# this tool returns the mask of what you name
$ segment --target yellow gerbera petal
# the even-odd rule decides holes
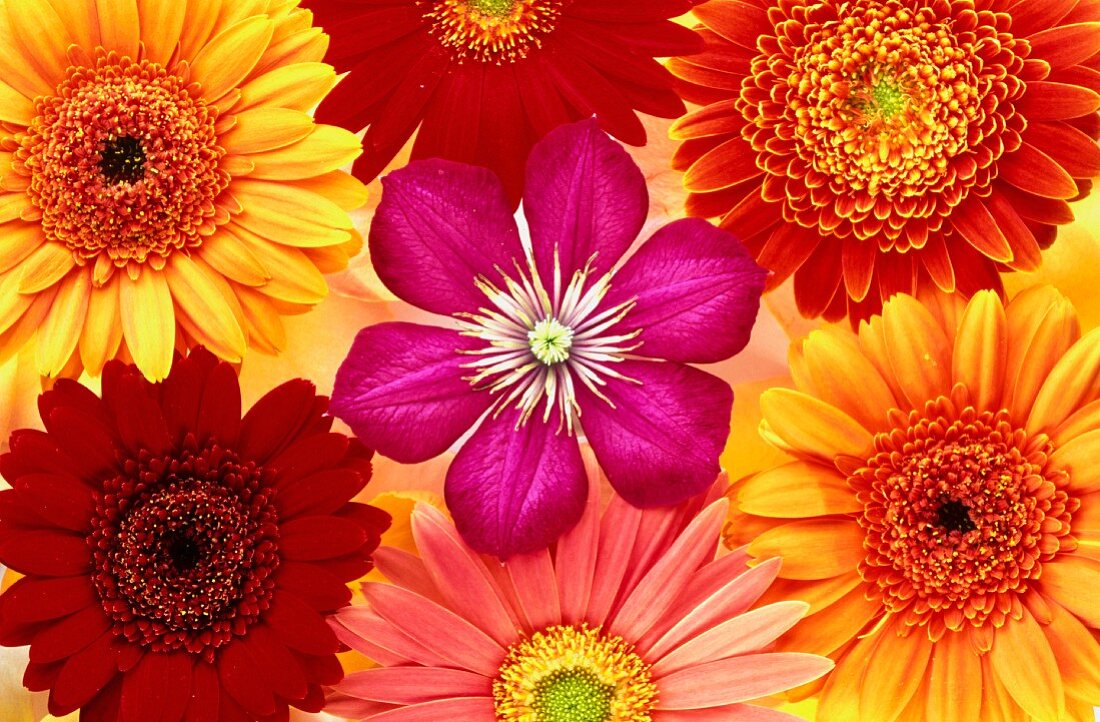
[[[785,518],[801,518],[860,511],[863,507],[847,484],[846,479],[833,468],[810,462],[796,461],[760,473],[745,481],[738,489],[737,500],[738,507],[744,512],[762,516]]]
[[[319,175],[333,171],[352,163],[362,152],[361,143],[355,135],[346,130],[332,126],[318,126],[305,138],[288,146],[248,156],[255,166],[250,178],[273,180],[295,180]]]
[[[993,669],[1008,692],[1019,706],[1039,722],[1058,722],[1062,720],[1065,707],[1062,680],[1052,649],[1040,627],[1026,608],[1020,621],[1009,621],[997,631],[990,658]]]
[[[72,44],[73,40],[61,18],[47,0],[7,0],[5,6],[11,23],[14,36],[38,68],[48,83],[56,84],[62,79],[69,64],[66,58],[67,49]]]
[[[983,410],[997,410],[1001,408],[1005,369],[1005,358],[1008,344],[1005,311],[999,299],[992,291],[982,291],[975,295],[966,308],[958,328],[952,361],[952,380],[966,385],[977,408]]]
[[[99,22],[100,43],[107,49],[115,51],[124,57],[137,57],[141,33],[137,0],[94,0]]]
[[[246,346],[246,339],[231,307],[226,302],[214,281],[190,258],[182,254],[175,254],[169,260],[164,273],[174,303],[195,329],[191,333],[201,333],[201,341],[214,353],[227,360],[239,362],[243,357]]]
[[[254,16],[228,27],[216,36],[198,52],[191,65],[193,79],[202,84],[204,97],[210,102],[218,100],[247,77],[266,50],[274,32],[274,24],[266,17]]]
[[[188,3],[177,0],[143,0],[139,21],[140,25],[140,36],[145,47],[146,57],[153,62],[166,65],[177,47],[185,22]]]
[[[264,106],[302,111],[307,111],[317,105],[320,101],[336,84],[337,76],[333,66],[318,62],[301,62],[277,68],[254,78],[241,86],[241,96],[238,107],[242,109]]]
[[[1100,327],[1089,333],[1072,346],[1051,370],[1035,398],[1027,423],[1027,430],[1032,433],[1051,430],[1084,405],[1100,397]]]
[[[235,123],[232,128],[221,136],[222,145],[231,153],[238,154],[258,153],[288,146],[308,136],[315,129],[312,117],[301,111],[282,108],[261,107],[239,113],[233,116]]]
[[[44,243],[29,256],[20,266],[20,292],[26,294],[34,294],[52,286],[58,282],[75,267],[75,261],[70,250],[57,243]]]
[[[176,322],[171,292],[163,274],[149,271],[139,274],[136,280],[123,273],[119,290],[119,304],[122,329],[127,348],[135,363],[146,377],[154,381],[160,381],[167,377],[171,367],[176,333]]]
[[[853,570],[865,556],[863,545],[864,534],[859,525],[853,521],[831,519],[813,519],[796,521],[781,525],[762,534],[749,545],[749,552],[755,557],[763,559],[775,556],[784,559],[779,574],[780,578],[806,580],[833,577]]]
[[[40,331],[40,338],[37,348],[37,361],[39,372],[46,377],[56,377],[70,361],[77,346],[86,317],[92,288],[91,273],[89,269],[83,269],[70,275],[59,284],[58,292],[51,309]]]
[[[784,443],[792,453],[809,456],[830,464],[839,453],[854,456],[866,454],[869,450],[873,441],[870,432],[851,417],[830,404],[798,391],[783,389],[771,389],[761,396],[760,403],[766,429]]]
[[[91,293],[85,322],[79,343],[79,351],[82,362],[89,375],[98,376],[106,362],[116,354],[120,346],[123,334],[120,318],[119,300],[120,274],[115,274],[104,286],[94,289]]]

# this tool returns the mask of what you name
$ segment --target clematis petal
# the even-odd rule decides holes
[[[331,404],[332,413],[350,426],[364,443],[384,455],[406,463],[424,461],[445,451],[484,413],[492,400],[489,394],[475,391],[462,377],[465,359],[461,351],[474,348],[475,343],[455,331],[401,322],[375,325],[361,331],[337,374]]]
[[[606,303],[612,306],[635,299],[636,305],[623,322],[624,326],[641,329],[639,340],[643,342],[639,352],[645,356],[689,363],[712,363],[731,357],[746,346],[755,322],[767,273],[752,260],[747,251],[734,237],[701,219],[690,218],[676,221],[661,228],[637,251],[615,275]]]
[[[524,212],[531,231],[532,247],[538,270],[545,282],[553,278],[556,250],[565,283],[573,271],[583,267],[593,254],[598,254],[593,267],[603,271],[609,270],[622,257],[642,229],[648,206],[648,196],[643,175],[625,150],[603,132],[594,119],[562,126],[548,134],[532,151],[527,166]]]
[[[732,404],[732,392],[728,385],[708,373],[681,364],[626,360],[615,366],[615,371],[639,383],[613,380],[600,390],[610,402],[599,398],[583,384],[576,384],[584,432],[611,484],[624,499],[632,504],[645,507],[675,504],[703,491],[714,481],[720,471],[718,460],[726,441]]]
[[[505,558],[545,547],[574,525],[580,518],[586,498],[587,482],[583,463],[576,439],[558,430],[557,420],[543,421],[541,412],[537,413],[522,426],[518,426],[519,411],[509,408],[497,417],[486,420],[457,454],[448,472],[445,490],[447,505],[464,540],[475,550]]]
[[[460,311],[475,311],[487,301],[475,284],[477,276],[498,278],[497,267],[511,270],[514,259],[524,258],[518,231],[499,180],[486,169],[433,159],[415,162],[384,177],[382,198],[371,225],[369,240],[372,261],[382,281],[399,298],[426,310],[444,314]]]

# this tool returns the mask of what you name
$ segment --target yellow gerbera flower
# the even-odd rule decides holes
[[[980,292],[968,304],[955,295],[897,296],[855,334],[845,328],[818,329],[791,350],[794,389],[772,389],[761,395],[762,435],[796,459],[742,480],[730,489],[737,508],[727,530],[727,544],[746,543],[754,558],[784,557],[777,596],[810,601],[810,617],[780,644],[833,656],[838,665],[821,691],[819,722],[975,722],[1088,720],[1100,695],[1100,607],[1094,598],[1100,574],[1100,328],[1082,337],[1073,306],[1051,286],[1027,289],[1006,306],[993,292]]]
[[[0,5],[0,360],[37,337],[37,366],[43,375],[97,374],[111,357],[131,358],[151,381],[166,377],[174,349],[201,343],[226,360],[239,361],[248,345],[273,353],[286,344],[279,314],[302,312],[325,297],[327,287],[321,274],[344,267],[361,242],[347,213],[365,202],[365,188],[340,170],[361,152],[360,142],[348,131],[315,123],[308,113],[336,83],[334,70],[321,62],[328,39],[295,0],[4,0]]]

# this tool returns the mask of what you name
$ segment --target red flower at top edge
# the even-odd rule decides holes
[[[49,711],[59,717],[80,708],[83,722],[237,722],[287,719],[289,705],[313,712],[323,707],[322,687],[343,677],[335,652],[341,648],[324,617],[351,601],[346,583],[365,574],[389,517],[379,509],[349,501],[371,478],[370,451],[331,429],[327,398],[316,395],[313,384],[296,378],[272,390],[242,417],[240,389],[233,369],[201,348],[178,360],[166,381],[151,385],[135,367],[112,361],[104,369],[102,398],[73,381],[62,380],[40,397],[39,408],[46,431],[20,430],[11,434],[11,451],[0,457],[0,471],[14,488],[0,493],[0,562],[25,575],[0,598],[0,644],[31,647],[24,683],[31,691],[50,690]]]

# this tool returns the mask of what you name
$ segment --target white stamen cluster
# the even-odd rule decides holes
[[[573,275],[568,285],[562,290],[562,272],[556,257],[552,295],[545,287],[530,256],[525,270],[516,260],[514,278],[498,266],[503,288],[482,275],[475,282],[488,299],[490,306],[479,308],[478,313],[458,314],[462,334],[486,341],[486,348],[464,352],[479,358],[463,365],[474,373],[466,379],[475,387],[501,396],[494,405],[494,416],[513,404],[521,413],[518,425],[525,424],[545,397],[544,422],[557,408],[560,423],[571,435],[580,412],[575,383],[582,383],[594,394],[615,407],[601,390],[609,378],[638,383],[612,367],[641,345],[636,339],[641,329],[622,334],[616,327],[636,304],[633,299],[605,309],[600,305],[610,288],[612,273],[606,273],[590,283],[593,259]]]

